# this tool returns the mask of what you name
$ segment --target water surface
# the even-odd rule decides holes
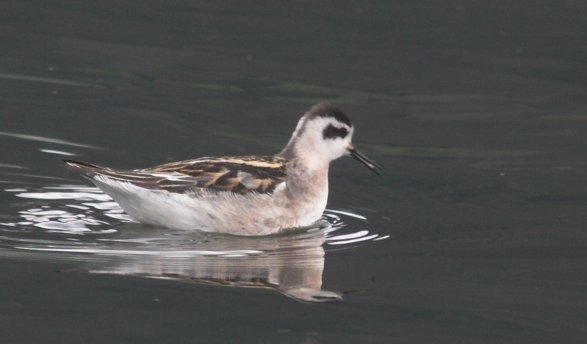
[[[257,342],[330,343],[353,342],[582,343],[587,335],[587,236],[585,231],[587,198],[586,42],[587,10],[581,1],[462,3],[455,1],[278,4],[225,2],[212,4],[191,1],[127,3],[104,1],[94,4],[66,1],[16,2],[2,4],[0,14],[0,283],[0,340],[9,343],[56,342]],[[283,148],[299,116],[313,103],[324,100],[340,104],[354,120],[356,145],[387,171],[380,179],[349,158],[333,163],[330,174],[330,199],[322,226],[312,231],[256,240],[163,230],[132,223],[115,204],[78,176],[63,169],[60,159],[71,158],[115,167],[136,168],[207,155],[272,154]]]

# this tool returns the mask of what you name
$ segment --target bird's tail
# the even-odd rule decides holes
[[[87,176],[92,176],[93,174],[98,173],[106,169],[103,167],[91,164],[84,163],[71,160],[63,160],[63,161],[66,165],[67,168],[72,171],[80,173]]]

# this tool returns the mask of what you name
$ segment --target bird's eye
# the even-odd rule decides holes
[[[338,137],[341,138],[345,138],[349,133],[348,129],[344,127],[340,128],[337,128],[331,124],[323,130],[323,138],[326,139],[333,139]]]

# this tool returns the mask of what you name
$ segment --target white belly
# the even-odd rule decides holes
[[[225,233],[240,235],[266,235],[279,232],[284,229],[311,225],[321,217],[326,205],[327,194],[317,199],[297,202],[286,199],[284,194],[278,190],[273,195],[252,193],[245,195],[223,192],[213,192],[203,191],[185,194],[171,193],[166,191],[145,189],[126,182],[115,181],[106,177],[99,176],[92,180],[98,187],[108,194],[134,219],[140,222],[170,228]]]

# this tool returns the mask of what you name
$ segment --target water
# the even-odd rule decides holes
[[[587,9],[580,1],[472,4],[455,1],[297,4],[203,4],[191,1],[130,3],[9,2],[2,5],[0,39],[0,190],[0,340],[7,343],[62,342],[275,342],[308,343],[353,342],[582,343],[587,335],[587,237],[585,233],[587,194],[585,151],[587,146],[585,45]],[[106,196],[63,167],[59,159],[70,158],[111,166],[133,168],[206,155],[273,154],[284,146],[300,114],[319,99],[335,102],[347,110],[356,125],[355,144],[387,171],[379,178],[351,159],[336,161],[331,168],[329,208],[319,229],[257,240],[150,228],[133,222]]]
[[[39,205],[19,211],[19,218],[14,222],[0,223],[4,233],[0,238],[6,256],[27,254],[29,259],[62,259],[85,262],[77,269],[90,272],[168,279],[196,283],[274,289],[298,301],[322,303],[342,300],[341,293],[321,290],[326,251],[331,247],[338,250],[370,241],[377,241],[389,238],[360,228],[366,225],[364,217],[343,211],[327,210],[320,225],[284,235],[255,238],[146,227],[133,221],[112,199],[95,187],[64,185],[43,188],[32,192],[22,189],[4,189],[17,197],[37,201]],[[351,221],[357,219],[363,221],[351,226],[342,221],[339,213]]]

